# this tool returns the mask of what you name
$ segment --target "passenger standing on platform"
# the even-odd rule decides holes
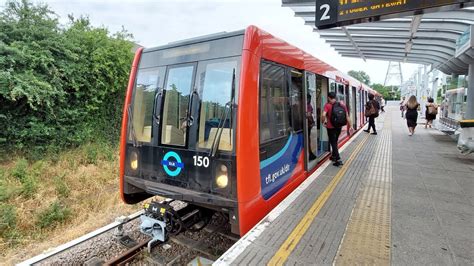
[[[438,108],[437,104],[434,103],[434,99],[430,97],[428,98],[428,102],[426,105],[426,111],[425,115],[426,121],[425,128],[430,127],[428,128],[432,128],[433,119],[434,120],[435,120],[438,113]]]
[[[417,125],[418,112],[419,104],[417,101],[416,97],[412,94],[405,105],[407,111],[406,112],[405,116],[407,121],[407,125],[409,130],[409,136],[411,136],[415,133],[415,129]]]
[[[381,112],[385,112],[384,109],[386,102],[384,98],[382,96],[381,98],[381,102],[380,106]]]
[[[380,108],[379,104],[375,99],[374,101],[374,97],[373,93],[368,95],[369,100],[366,104],[366,110],[365,114],[367,118],[368,116],[369,121],[368,128],[364,131],[368,133],[370,133],[370,132],[371,127],[373,131],[372,135],[377,135],[375,124],[375,118],[378,117]]]
[[[347,107],[341,102],[336,99],[336,95],[333,91],[328,94],[328,103],[325,104],[321,119],[324,125],[327,129],[328,136],[331,149],[331,159],[334,163],[332,165],[337,166],[343,165],[338,150],[338,140],[343,126],[347,125],[349,131],[351,123],[350,121]]]
[[[406,98],[404,95],[403,97],[399,104],[400,106],[401,116],[403,119],[404,115],[404,114],[406,106],[405,100]]]

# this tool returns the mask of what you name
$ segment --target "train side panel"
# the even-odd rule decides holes
[[[297,49],[290,46],[284,47],[285,43],[277,40],[271,40],[272,45],[261,45],[266,40],[270,40],[272,36],[261,36],[256,32],[256,28],[249,27],[246,35],[242,60],[242,73],[241,88],[239,100],[239,108],[237,144],[238,203],[239,214],[240,234],[243,235],[249,230],[298,186],[307,176],[304,170],[304,154],[302,133],[292,135],[284,149],[270,161],[280,160],[272,163],[276,165],[283,162],[285,166],[287,154],[294,159],[288,161],[288,167],[282,171],[287,171],[284,183],[270,187],[265,187],[265,191],[261,190],[265,183],[261,174],[265,171],[260,158],[259,117],[260,112],[259,101],[259,77],[261,60],[264,58],[300,69],[304,67],[303,55],[302,51],[296,58],[287,55],[281,51],[297,53]],[[272,169],[269,161],[266,165]],[[270,170],[266,171],[278,171],[279,169]],[[280,48],[275,50],[272,46]]]

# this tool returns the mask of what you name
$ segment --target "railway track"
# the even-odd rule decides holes
[[[156,243],[149,254],[147,250],[147,245],[151,238],[139,231],[139,218],[145,211],[139,211],[127,217],[119,217],[115,222],[103,227],[83,236],[37,256],[20,263],[19,265],[83,264],[94,265],[98,264],[115,265],[132,265],[144,263],[154,265],[179,265],[186,264],[197,257],[213,261],[222,255],[238,240],[239,236],[231,234],[228,222],[223,220],[223,216],[217,214],[213,215],[210,222],[201,230],[187,230],[176,235],[170,235],[165,242]]]
[[[120,255],[106,262],[105,265],[141,265],[145,264],[156,265],[184,265],[193,260],[200,260],[201,264],[204,260],[214,261],[218,258],[238,240],[238,236],[231,234],[227,224],[217,225],[211,223],[200,231],[194,232],[186,231],[175,236],[170,236],[166,242],[160,243],[153,247],[150,254],[147,250],[147,241],[142,242],[120,254]]]

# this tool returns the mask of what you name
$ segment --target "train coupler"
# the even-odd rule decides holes
[[[140,226],[140,230],[142,233],[152,237],[147,246],[149,252],[150,252],[153,244],[159,241],[165,242],[167,238],[167,223],[169,223],[168,214],[170,206],[165,203],[156,202],[146,203],[144,207],[146,209],[144,214],[140,216],[141,223]]]

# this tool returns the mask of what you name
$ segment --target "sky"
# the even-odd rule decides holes
[[[250,25],[255,25],[276,36],[300,48],[344,72],[352,70],[362,70],[370,75],[372,83],[384,83],[388,65],[388,61],[369,60],[365,62],[361,59],[348,58],[342,57],[323,40],[317,33],[312,31],[312,27],[304,25],[304,19],[295,17],[291,8],[281,6],[281,0],[137,0],[95,0],[33,0],[33,2],[46,3],[59,16],[60,22],[67,23],[67,14],[72,14],[76,17],[87,15],[94,26],[105,26],[112,32],[120,31],[123,27],[134,36],[134,41],[142,46],[149,47],[157,46],[180,40],[219,32],[241,30]],[[404,78],[410,76],[419,67],[413,64],[401,64]],[[0,0],[0,10],[4,7],[6,0]]]

